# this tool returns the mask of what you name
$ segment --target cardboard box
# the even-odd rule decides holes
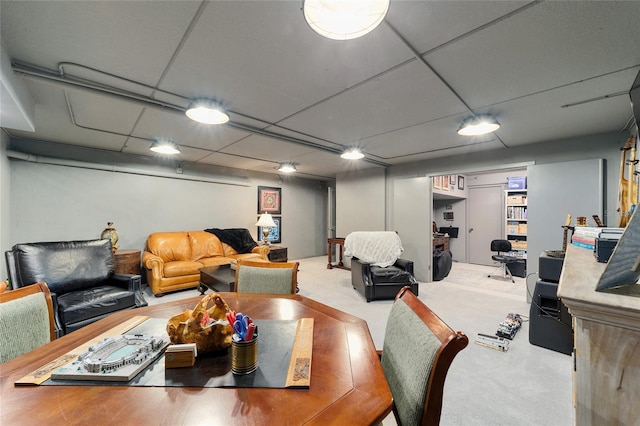
[[[518,234],[527,234],[527,224],[525,223],[522,223],[518,224]]]
[[[507,198],[507,204],[526,204],[526,196],[522,195],[509,195]]]
[[[517,250],[526,250],[527,248],[527,242],[525,241],[511,241],[512,247],[512,249]]]
[[[514,235],[519,233],[518,225],[507,225],[507,234],[510,235]]]

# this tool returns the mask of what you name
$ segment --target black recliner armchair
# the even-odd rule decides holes
[[[413,274],[413,261],[398,258],[394,264],[386,267],[378,266],[360,261],[357,257],[351,257],[352,286],[364,296],[367,302],[374,300],[385,300],[394,299],[397,294],[404,286],[411,286],[411,292],[418,296],[418,283]]]
[[[41,281],[47,283],[53,298],[57,336],[62,336],[120,310],[131,309],[147,305],[141,290],[141,275],[121,275],[113,273],[115,263],[110,239],[98,240],[17,244],[9,251],[5,252],[8,273],[12,288],[23,287]]]

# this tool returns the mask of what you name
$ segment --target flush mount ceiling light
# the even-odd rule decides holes
[[[341,154],[341,158],[346,159],[352,160],[356,160],[360,159],[364,157],[364,155],[360,150],[356,148],[352,148],[347,150]]]
[[[468,118],[463,121],[458,130],[458,135],[469,136],[474,136],[481,135],[496,131],[500,128],[500,124],[494,117],[488,116],[476,116]]]
[[[319,34],[325,37],[336,40],[347,40],[361,37],[376,28],[382,21],[388,11],[390,0],[303,0],[303,9],[304,17],[310,27]]]
[[[151,151],[162,154],[168,154],[172,155],[181,153],[179,147],[173,142],[166,140],[159,140],[154,142],[153,142],[150,148]]]
[[[297,171],[296,166],[296,164],[292,163],[280,163],[280,164],[277,170],[284,173],[292,173]]]
[[[223,124],[229,121],[229,116],[220,105],[219,103],[209,100],[200,100],[193,102],[185,112],[188,117],[193,120],[205,124]]]

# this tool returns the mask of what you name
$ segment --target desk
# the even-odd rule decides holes
[[[441,252],[449,250],[449,241],[450,237],[442,235],[438,235],[434,234],[433,237],[433,249],[439,249]]]
[[[328,238],[328,260],[327,269],[337,268],[349,270],[349,267],[344,266],[343,261],[343,249],[345,238]],[[338,263],[333,265],[332,260],[332,246],[337,244],[338,248]]]
[[[35,424],[241,424],[313,424],[318,425],[341,424],[378,424],[392,409],[392,398],[365,321],[299,295],[276,295],[241,293],[219,293],[233,310],[250,313],[255,319],[274,319],[287,320],[311,317],[315,319],[310,389],[222,388],[137,387],[115,386],[60,386],[14,387],[14,382],[83,343],[134,316],[141,315],[165,319],[186,309],[192,309],[201,296],[120,312],[89,325],[4,364],[0,370],[0,392],[2,396],[1,425]]]

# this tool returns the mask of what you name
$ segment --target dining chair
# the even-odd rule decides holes
[[[56,338],[52,298],[48,286],[43,282],[39,282],[32,285],[5,291],[0,293],[0,364],[8,361],[51,341]]]
[[[468,345],[468,337],[463,333],[454,331],[411,292],[409,285],[399,291],[391,308],[386,327],[382,351],[380,351],[382,368],[392,393],[394,403],[393,410],[397,423],[402,426],[413,425],[438,425],[440,420],[444,385],[447,372],[455,356]]]
[[[287,294],[296,294],[298,262],[268,262],[256,260],[242,260],[237,261],[234,291],[241,292],[264,293]]]

